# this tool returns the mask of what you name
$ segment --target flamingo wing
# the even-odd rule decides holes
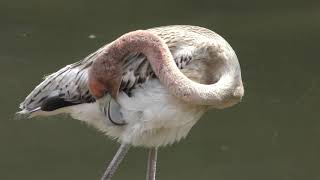
[[[20,105],[20,109],[25,113],[31,113],[38,110],[47,111],[53,111],[64,107],[86,103],[91,103],[95,102],[95,98],[91,95],[87,86],[88,75],[88,71],[94,61],[101,51],[103,51],[106,46],[105,46],[80,61],[66,66],[58,71],[50,75],[45,77],[44,81],[39,84],[26,98]],[[123,72],[120,90],[131,96],[131,90],[140,84],[151,78],[156,78],[151,66],[146,57],[140,53],[130,53],[125,57],[123,67]],[[175,46],[171,44],[169,48],[172,53],[178,67],[181,69],[192,60],[192,54],[190,51],[180,50]],[[157,29],[150,29],[150,31],[156,33],[161,37],[163,35],[157,33]],[[163,39],[168,43],[169,39]]]

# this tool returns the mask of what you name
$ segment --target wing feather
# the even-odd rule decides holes
[[[91,103],[95,101],[94,97],[91,95],[87,86],[88,71],[92,64],[92,63],[104,48],[104,46],[81,61],[68,65],[56,72],[46,77],[43,82],[38,85],[26,98],[20,105],[20,108],[25,112],[32,112],[38,109],[52,111],[63,107],[85,103]],[[156,77],[146,57],[140,53],[131,53],[124,58],[122,82],[121,83],[120,90],[131,96],[131,90],[138,85],[147,81],[148,79]],[[166,36],[159,29],[161,28],[155,28],[149,30],[157,34],[165,40],[173,56],[178,67],[182,69],[192,61],[192,48],[181,48],[185,46],[180,42],[176,42]],[[190,47],[186,37],[185,47]],[[174,29],[169,26],[164,28],[168,28],[168,30]],[[179,35],[173,33],[174,36]],[[184,36],[184,34],[180,34],[180,36]]]

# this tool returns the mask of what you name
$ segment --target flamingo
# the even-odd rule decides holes
[[[173,25],[141,30],[133,31],[123,35],[80,61],[66,66],[58,71],[46,77],[25,99],[20,105],[21,110],[18,114],[31,118],[37,116],[47,116],[65,113],[76,119],[86,122],[119,142],[120,146],[114,157],[100,180],[109,180],[128,151],[132,146],[149,148],[146,180],[154,180],[156,176],[157,148],[177,142],[185,137],[193,126],[205,112],[213,108],[220,109],[230,107],[240,102],[244,92],[240,67],[236,54],[227,41],[212,31],[202,27],[186,25]]]

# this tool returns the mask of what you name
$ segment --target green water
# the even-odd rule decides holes
[[[204,26],[217,32],[227,39],[236,51],[240,61],[246,93],[242,103],[230,109],[212,111],[206,114],[192,130],[187,139],[178,144],[160,150],[158,180],[191,180],[195,179],[236,180],[320,180],[320,120],[319,116],[320,88],[320,61],[319,57],[320,47],[320,1],[308,1],[274,0],[264,1],[244,0],[240,1],[222,0],[217,1],[185,0],[132,1],[48,0],[13,0],[9,1],[0,0],[0,80],[1,84],[0,133],[0,180],[16,180],[20,179],[33,180],[85,180],[98,179],[103,172],[106,162],[112,157],[118,145],[97,131],[80,122],[64,117],[19,121],[12,120],[19,103],[41,80],[44,75],[55,71],[65,65],[76,61],[122,34],[131,30],[171,24],[188,24]],[[144,179],[147,155],[143,148],[132,149],[113,179]],[[92,34],[97,38],[88,38]]]

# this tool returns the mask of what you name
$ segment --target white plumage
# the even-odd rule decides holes
[[[108,121],[103,113],[99,109],[99,102],[82,104],[69,107],[68,111],[73,118],[87,122],[106,134],[123,142],[129,143],[135,146],[143,146],[152,147],[171,144],[179,140],[187,135],[189,131],[201,116],[207,110],[207,106],[198,106],[186,104],[172,96],[160,83],[158,80],[151,80],[134,90],[131,97],[124,93],[119,94],[118,102],[121,108],[119,109],[122,117],[127,123],[125,127],[114,125]],[[101,101],[107,101],[107,98]]]

